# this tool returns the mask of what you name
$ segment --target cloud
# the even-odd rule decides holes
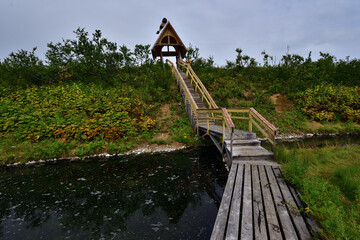
[[[286,53],[287,46],[290,46],[290,53],[297,53],[306,57],[309,51],[313,51],[313,56],[318,55],[319,51],[327,52],[340,58],[347,56],[360,58],[360,49],[358,42],[360,35],[360,2],[356,0],[335,1],[331,0],[231,0],[227,1],[213,0],[200,0],[196,1],[186,0],[180,2],[159,0],[149,1],[142,0],[124,1],[108,0],[100,1],[90,0],[86,1],[74,0],[55,1],[51,0],[1,0],[0,5],[0,27],[1,31],[0,42],[0,59],[4,58],[11,52],[20,49],[29,50],[38,45],[38,54],[43,56],[46,50],[46,44],[51,41],[58,42],[63,38],[75,38],[73,32],[78,27],[85,27],[91,34],[96,29],[101,29],[104,37],[121,45],[124,44],[131,48],[138,44],[153,44],[157,37],[155,33],[163,16],[168,18],[185,44],[191,43],[199,48],[201,57],[214,56],[215,62],[221,65],[225,63],[225,59],[231,60],[236,58],[235,48],[242,48],[245,53],[262,61],[261,51],[266,50],[269,54],[279,57]]]

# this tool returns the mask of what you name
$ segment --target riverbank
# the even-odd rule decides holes
[[[304,211],[311,214],[321,226],[318,232],[323,239],[360,239],[360,229],[359,225],[360,217],[359,211],[360,207],[360,145],[355,146],[347,145],[345,146],[327,146],[319,148],[305,148],[297,147],[292,149],[281,147],[277,147],[275,153],[276,158],[282,165],[282,171],[286,179],[296,186],[301,193],[302,200],[309,206]]]
[[[104,159],[114,157],[132,156],[141,155],[148,155],[174,152],[190,148],[192,147],[187,146],[177,143],[169,145],[161,145],[161,146],[153,144],[147,145],[149,144],[142,144],[136,147],[132,150],[130,150],[124,153],[111,154],[106,152],[97,154],[80,157],[77,156],[73,157],[51,158],[52,159],[41,159],[28,161],[22,164],[18,162],[3,165],[9,167],[14,167],[23,165],[27,166],[31,165],[47,163],[53,163],[61,161],[70,161],[68,162],[77,161],[85,161],[91,159],[100,159],[98,158]]]
[[[34,159],[23,162],[15,162],[3,164],[1,165],[8,167],[12,167],[24,165],[42,164],[43,163],[63,161],[82,161],[88,159],[107,158],[119,156],[143,155],[174,152],[196,147],[211,145],[211,140],[206,141],[201,141],[193,145],[188,145],[177,142],[173,142],[170,144],[162,144],[145,142],[137,145],[131,149],[124,152],[118,153],[100,152],[95,154],[91,154],[83,156],[67,156],[50,158]],[[298,135],[294,134],[284,135],[281,137],[277,138],[277,146],[286,147],[291,149],[294,148],[312,148],[327,146],[360,145],[360,134],[348,134],[312,134]],[[263,143],[271,149],[271,146],[266,139],[260,139]],[[149,142],[155,142],[153,140]]]

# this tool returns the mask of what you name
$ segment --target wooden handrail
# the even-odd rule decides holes
[[[202,96],[201,96],[207,103],[210,109],[211,108],[218,108],[217,104],[215,102],[205,87],[196,74],[193,70],[189,63],[187,63],[182,60],[178,60],[179,65],[185,68],[188,76],[189,74],[192,81],[190,82],[194,82],[195,88],[198,87],[199,90]]]
[[[190,92],[181,76],[179,72],[172,62],[168,59],[166,60],[168,63],[172,68],[173,73],[175,73],[176,79],[178,82],[180,86],[180,87],[184,92],[186,96],[185,96],[189,101],[191,105],[193,111],[194,110],[198,109],[198,107]]]
[[[253,108],[250,108],[250,112],[256,117],[257,117],[259,121],[261,121],[264,125],[265,126],[268,128],[270,129],[268,130],[275,131],[277,130],[274,125],[273,125],[269,122],[262,116]]]
[[[275,139],[277,130],[276,127],[269,122],[259,113],[253,108],[229,108],[226,110],[230,113],[249,113],[249,117],[240,117],[230,116],[234,119],[242,119],[249,120],[249,131],[252,132],[252,124],[254,124],[257,129],[268,139],[270,143],[274,145],[275,143]],[[254,120],[256,119],[259,123],[259,124]],[[264,126],[266,130],[263,129]]]
[[[173,72],[180,87],[185,94],[185,99],[189,101],[191,106],[191,116],[193,112],[196,114],[196,124],[197,134],[199,134],[199,119],[207,119],[207,134],[209,134],[210,129],[209,120],[222,120],[222,146],[224,150],[225,132],[225,126],[229,133],[231,142],[230,145],[231,150],[230,153],[232,158],[232,150],[233,136],[235,125],[232,119],[249,120],[249,132],[252,132],[252,124],[268,139],[271,144],[275,144],[275,138],[277,129],[253,108],[219,108],[203,84],[193,70],[189,63],[179,60],[177,62],[180,67],[184,68],[186,74],[189,78],[192,86],[198,91],[202,99],[205,100],[209,108],[204,109],[200,109],[193,98],[185,82],[177,68],[171,61],[167,59],[167,63],[170,65]],[[247,113],[249,117],[243,116],[235,116],[230,114],[232,113]],[[199,116],[200,113],[205,113],[207,116]]]

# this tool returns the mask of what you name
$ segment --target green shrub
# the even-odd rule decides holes
[[[85,141],[99,139],[114,140],[124,138],[130,138],[135,136],[154,127],[155,122],[148,114],[154,106],[143,103],[139,98],[121,97],[127,94],[121,89],[114,88],[110,89],[102,89],[95,86],[89,86],[75,83],[68,85],[63,85],[27,88],[28,89],[15,91],[6,96],[0,98],[0,137],[14,136],[20,141],[27,140],[34,141],[38,141],[49,138],[61,139],[66,141],[73,140]]]
[[[341,120],[345,121],[350,120],[357,122],[360,122],[360,87],[357,86],[353,87],[337,86],[330,84],[324,83],[308,89],[304,92],[298,94],[298,102],[302,107],[302,111],[311,118],[315,120],[324,121],[330,121]]]

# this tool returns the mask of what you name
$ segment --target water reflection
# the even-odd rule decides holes
[[[58,163],[39,166],[6,169],[2,169],[0,175],[0,237],[6,239],[65,239],[97,239],[101,238],[108,239],[209,239],[227,178],[227,173],[215,148],[202,148],[193,150],[176,153],[156,155],[146,157],[101,159],[93,160],[89,162]]]

